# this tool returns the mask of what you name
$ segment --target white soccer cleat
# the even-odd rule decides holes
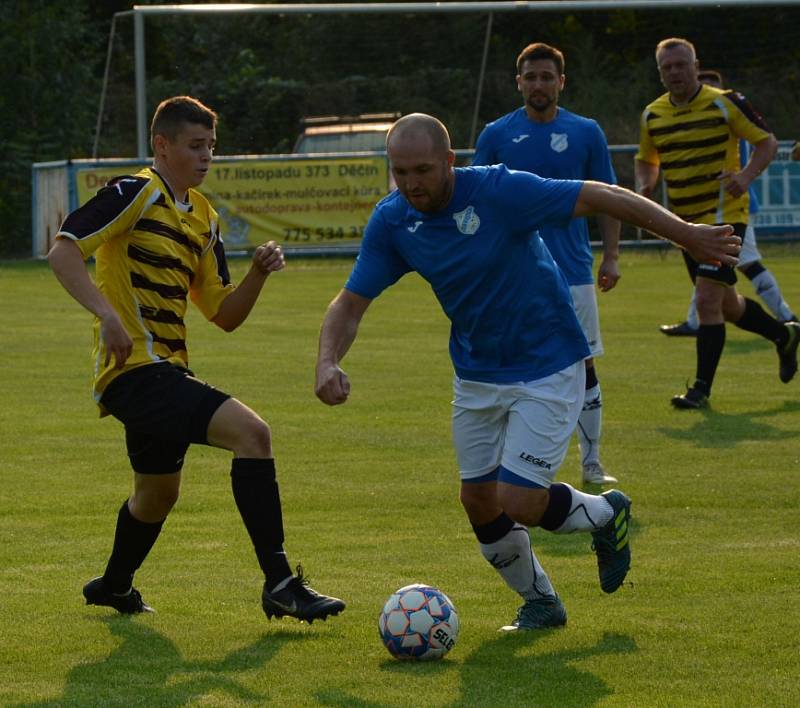
[[[586,484],[595,484],[599,485],[616,483],[618,480],[614,477],[607,474],[606,473],[602,465],[598,463],[591,463],[583,466],[583,482]]]

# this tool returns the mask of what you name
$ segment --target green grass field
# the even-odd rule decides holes
[[[295,261],[271,280],[247,324],[230,336],[204,323],[192,309],[189,347],[194,371],[259,410],[273,428],[290,560],[302,563],[315,588],[348,600],[345,614],[311,626],[287,619],[268,622],[261,612],[259,570],[230,493],[228,453],[193,447],[186,460],[183,494],[135,582],[157,614],[131,618],[84,604],[79,590],[87,579],[102,572],[112,541],[116,512],[131,486],[121,427],[111,419],[99,420],[89,394],[90,317],[62,291],[44,263],[0,264],[2,343],[0,434],[0,701],[3,706],[795,706],[799,704],[800,503],[800,378],[786,386],[778,381],[775,351],[763,341],[730,327],[710,411],[671,411],[668,401],[694,373],[694,341],[665,339],[656,326],[683,318],[689,290],[681,259],[675,250],[665,253],[624,252],[623,278],[617,290],[600,296],[606,355],[597,363],[605,401],[603,461],[633,500],[632,565],[628,584],[610,597],[600,592],[589,535],[556,536],[534,529],[533,543],[570,613],[567,628],[508,637],[495,630],[512,619],[519,601],[483,560],[457,498],[458,482],[449,429],[451,370],[447,352],[448,326],[425,283],[409,275],[372,305],[345,365],[354,387],[347,405],[328,409],[313,397],[313,369],[318,328],[325,309],[350,270],[348,261]],[[454,600],[463,623],[458,644],[444,660],[429,665],[393,661],[378,640],[376,617],[390,591],[415,580],[437,585]],[[789,301],[800,308],[800,246],[771,246],[763,250]],[[574,444],[558,477],[577,486],[581,477]],[[232,271],[240,276],[247,263],[236,260]]]

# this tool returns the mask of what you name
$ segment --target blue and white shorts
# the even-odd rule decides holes
[[[524,480],[522,486],[549,487],[565,457],[583,405],[585,390],[585,365],[581,360],[558,372],[535,381],[506,384],[497,384],[469,381],[455,376],[452,425],[454,443],[461,480],[474,482],[494,473],[500,465]]]

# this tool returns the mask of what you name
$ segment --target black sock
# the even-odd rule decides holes
[[[710,325],[700,324],[697,332],[696,343],[697,362],[696,367],[696,379],[693,387],[709,396],[717,368],[724,348],[726,332],[724,323]]]
[[[538,525],[542,528],[549,531],[554,531],[562,526],[566,520],[571,508],[572,500],[572,495],[569,487],[564,484],[558,483],[551,485],[549,491],[549,498],[548,505],[543,514]]]
[[[785,325],[770,316],[757,302],[745,297],[745,309],[743,314],[738,321],[734,323],[738,328],[758,334],[780,346],[785,345],[788,338],[789,333]]]
[[[160,534],[164,522],[149,523],[141,521],[131,515],[126,499],[119,511],[112,554],[109,559],[103,578],[108,588],[115,593],[124,593],[132,586],[133,576],[146,557]]]
[[[287,577],[292,574],[283,548],[284,536],[280,497],[273,459],[257,459],[233,458],[231,470],[232,489],[235,501],[253,544],[259,563],[267,581],[267,586],[270,590]]]
[[[479,542],[486,545],[494,543],[506,536],[510,532],[514,526],[514,522],[504,511],[497,518],[486,524],[476,526],[472,525],[473,530]]]

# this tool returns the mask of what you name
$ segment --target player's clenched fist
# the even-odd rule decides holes
[[[274,241],[270,241],[258,247],[257,247],[253,257],[253,263],[262,273],[267,274],[283,269],[285,265],[284,255],[281,246]]]
[[[347,375],[339,366],[331,366],[323,368],[318,368],[317,373],[315,389],[315,393],[320,400],[329,405],[335,405],[343,403],[347,400],[350,392],[350,383]]]

